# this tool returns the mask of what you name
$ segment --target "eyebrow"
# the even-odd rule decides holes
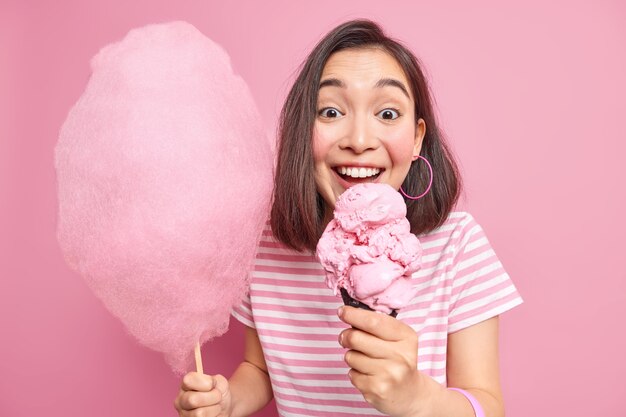
[[[386,86],[391,86],[399,88],[403,93],[406,97],[410,99],[409,93],[403,83],[395,79],[387,78],[383,78],[376,83],[375,87],[378,88],[382,88]]]
[[[376,83],[374,87],[377,88],[382,88],[388,86],[396,87],[400,89],[404,95],[408,98],[410,98],[409,94],[406,88],[403,83],[395,79],[389,78],[383,78]],[[346,85],[343,81],[336,78],[329,78],[324,80],[320,82],[319,89],[324,87],[331,86],[337,87],[345,89]]]
[[[334,78],[330,78],[324,80],[320,83],[319,88],[320,89],[324,87],[331,86],[342,88],[346,89],[346,86],[344,82],[338,79]]]

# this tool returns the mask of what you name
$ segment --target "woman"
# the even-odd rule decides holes
[[[342,24],[324,37],[308,57],[285,102],[281,116],[278,157],[271,222],[261,242],[251,282],[250,297],[232,314],[247,326],[244,361],[230,378],[192,373],[185,376],[175,406],[181,416],[242,416],[254,413],[275,397],[280,416],[312,415],[469,416],[502,416],[504,412],[498,372],[498,315],[522,302],[480,228],[468,213],[452,212],[460,190],[459,173],[437,127],[425,78],[413,53],[389,37],[372,21],[358,20]],[[314,257],[315,246],[331,217],[336,200],[349,187],[360,182],[382,182],[413,196],[421,194],[430,179],[424,159],[431,163],[433,188],[420,200],[407,199],[407,217],[424,248],[422,269],[412,276],[420,290],[418,296],[395,318],[374,312],[338,306],[338,300],[324,283],[324,271]]]

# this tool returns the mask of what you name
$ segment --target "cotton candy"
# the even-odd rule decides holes
[[[227,52],[188,23],[174,22],[131,30],[122,41],[104,47],[91,61],[92,74],[85,91],[71,110],[61,129],[55,152],[59,205],[57,235],[64,257],[71,268],[80,274],[109,311],[121,320],[130,334],[147,347],[162,352],[175,373],[182,374],[191,370],[194,347],[227,331],[231,307],[240,301],[247,289],[248,275],[258,239],[267,218],[271,194],[273,158],[268,137],[250,92],[243,79],[234,73]]]

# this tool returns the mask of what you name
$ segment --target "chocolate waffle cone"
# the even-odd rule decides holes
[[[344,305],[350,306],[367,310],[372,311],[376,311],[367,305],[355,299],[350,296],[345,288],[340,288],[340,292],[344,303]],[[388,314],[396,319],[397,314],[397,310],[394,309]]]

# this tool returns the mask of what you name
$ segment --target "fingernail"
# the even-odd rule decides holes
[[[340,306],[337,311],[338,316],[341,317],[343,313],[344,307],[345,306]]]

